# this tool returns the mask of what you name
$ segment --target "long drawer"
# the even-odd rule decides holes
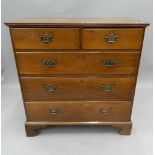
[[[134,88],[135,82],[135,77],[131,76],[131,77],[82,77],[66,77],[59,76],[55,77],[21,77],[21,82],[24,100],[53,100],[70,99],[68,100],[75,99],[89,99],[114,100],[129,100],[133,99]]]
[[[139,62],[140,54],[135,52],[103,52],[51,52],[20,52],[16,53],[16,58],[18,66],[19,73],[22,74],[90,74],[102,74],[100,75],[109,74],[135,74],[137,71],[138,66]]]
[[[130,121],[131,107],[131,102],[127,101],[77,101],[58,101],[54,102],[26,102],[25,105],[27,116],[28,121],[36,122],[39,121],[44,121],[49,122],[47,121],[58,122],[93,122],[97,121],[98,122],[102,121],[106,122],[107,121],[112,122],[119,121]]]
[[[78,49],[80,45],[79,44],[79,29],[77,28],[12,28],[11,31],[13,43],[15,49]]]
[[[141,28],[118,28],[98,29],[94,29],[88,28],[90,29],[83,29],[82,34],[82,48],[85,49],[140,49],[142,44],[144,30]]]

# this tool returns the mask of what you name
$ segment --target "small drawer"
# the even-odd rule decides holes
[[[70,99],[68,100],[76,99],[80,99],[109,100],[132,100],[133,98],[134,88],[135,82],[135,78],[134,76],[128,77],[97,77],[93,76],[89,77],[73,77],[67,76],[69,77],[63,76],[65,77],[56,76],[58,77],[21,77],[21,81],[23,96],[25,100],[55,100]]]
[[[13,45],[15,49],[78,49],[80,45],[79,44],[79,29],[77,28],[13,28],[12,27],[11,32],[13,43]]]
[[[53,122],[104,122],[111,122],[120,121],[118,122],[125,121],[130,121],[131,109],[131,102],[127,101],[77,101],[58,101],[54,102],[26,102],[25,105],[27,116],[27,120],[31,122],[45,121],[48,122],[52,121]]]
[[[144,31],[142,28],[132,28],[120,29],[122,28],[116,29],[109,28],[107,29],[83,29],[82,34],[82,48],[85,49],[140,49],[142,44]]]
[[[66,53],[58,52],[39,52],[41,53],[33,52],[19,52],[17,53],[16,54],[16,58],[18,66],[19,73],[22,74],[45,74],[43,75],[52,74],[50,75],[59,74],[80,74],[80,75],[84,74],[91,75],[95,74],[99,75],[112,74],[135,74],[137,71],[138,65],[139,63],[140,53],[132,52],[134,53],[122,52],[90,52],[64,52]]]

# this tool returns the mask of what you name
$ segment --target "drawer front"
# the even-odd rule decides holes
[[[43,53],[32,52],[28,52],[26,53],[22,52],[16,54],[17,62],[20,75],[21,74],[90,74],[135,74],[137,71],[139,60],[140,54],[138,53],[124,53],[120,52],[108,53],[99,52],[93,53],[86,52],[74,53],[76,52],[61,53],[41,52]]]
[[[118,29],[114,29],[108,28],[110,29],[83,29],[82,42],[82,48],[85,49],[140,49],[142,44],[144,30],[141,28],[136,28]]]
[[[14,47],[16,49],[78,49],[79,47],[79,29],[75,28],[12,28],[11,31]]]
[[[55,100],[66,99],[93,99],[112,100],[131,100],[133,97],[133,93],[135,81],[135,77],[128,77],[124,78],[120,77],[111,78],[95,77],[62,77],[56,76],[58,77],[22,77],[21,80],[22,88],[23,92],[23,96],[25,100],[51,100],[57,99]]]
[[[36,122],[37,121],[44,121],[49,122],[47,121],[58,122],[93,122],[98,121],[96,122],[102,121],[106,122],[107,121],[112,121],[110,122],[119,121],[130,121],[131,107],[131,102],[125,101],[115,101],[111,102],[107,101],[76,101],[60,101],[58,102],[27,102],[25,103],[26,107],[27,117],[28,121]]]

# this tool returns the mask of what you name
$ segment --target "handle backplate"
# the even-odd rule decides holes
[[[108,67],[112,67],[116,65],[117,63],[117,61],[115,60],[103,60],[103,62],[102,62],[104,66]]]
[[[101,108],[100,111],[103,115],[105,115],[109,114],[112,110],[111,108]]]
[[[101,87],[102,90],[106,92],[111,92],[114,86],[113,84],[103,84]]]
[[[111,44],[117,42],[119,38],[119,36],[112,33],[110,34],[105,36],[104,38],[106,42]]]
[[[60,111],[58,108],[50,108],[52,109],[48,109],[48,113],[52,115],[58,114]]]
[[[56,85],[44,85],[44,89],[48,92],[52,93],[56,91],[57,87]]]
[[[43,35],[39,35],[40,41],[44,43],[48,43],[48,42],[52,41],[52,40],[54,36],[49,34],[41,34]]]
[[[50,68],[57,64],[57,61],[55,60],[42,60],[43,65],[48,66],[46,67]]]

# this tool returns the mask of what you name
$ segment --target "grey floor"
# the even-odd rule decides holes
[[[151,79],[140,79],[137,86],[132,118],[133,124],[132,136],[122,136],[118,134],[118,129],[108,127],[96,126],[98,127],[93,126],[71,127],[52,127],[42,130],[38,136],[29,138],[25,137],[25,131],[24,127],[25,117],[19,87],[17,84],[5,84],[6,82],[2,85],[2,155],[66,155],[115,155],[152,155],[152,91],[152,86]]]

